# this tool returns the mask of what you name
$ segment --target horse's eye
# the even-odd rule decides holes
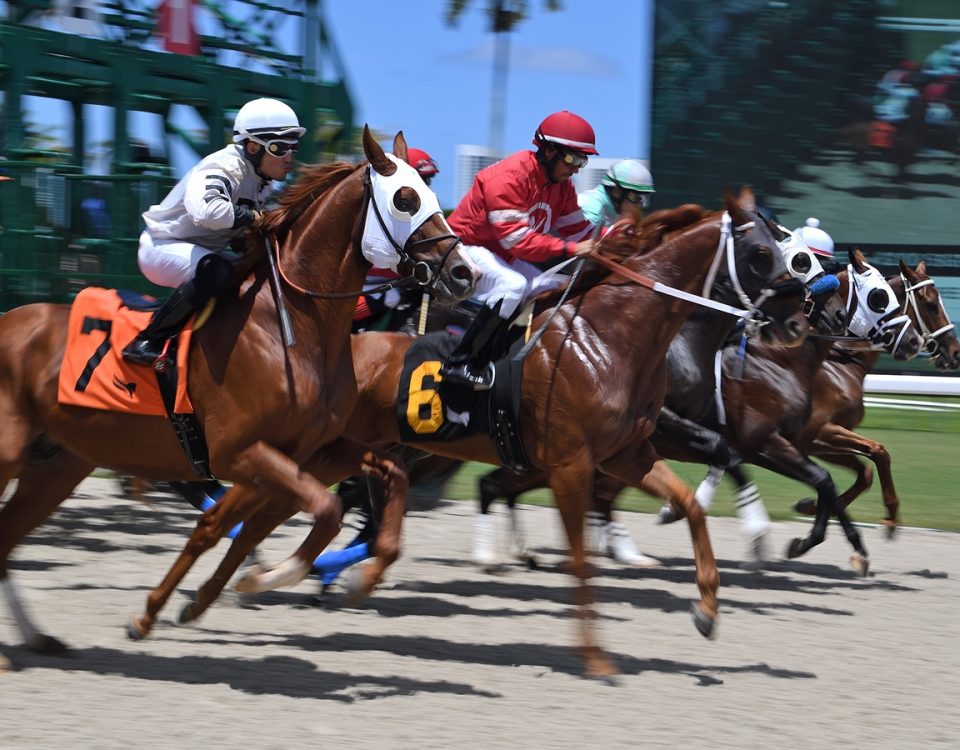
[[[874,312],[879,313],[885,311],[888,305],[889,297],[886,290],[879,288],[875,288],[868,293],[867,302],[868,307]]]
[[[810,256],[806,253],[802,252],[798,252],[790,259],[791,269],[795,274],[805,275],[812,269],[812,262]]]
[[[396,192],[393,197],[393,205],[399,211],[413,215],[420,209],[420,202],[419,197],[414,189],[407,187],[403,187]]]
[[[766,277],[772,270],[772,256],[769,249],[761,247],[756,250],[750,257],[749,262],[749,268],[751,272],[758,276]]]

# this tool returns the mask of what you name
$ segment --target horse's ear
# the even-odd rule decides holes
[[[914,275],[914,271],[901,259],[899,261],[899,267],[901,272],[906,278],[910,279]]]
[[[738,203],[740,207],[746,211],[752,212],[756,212],[757,208],[757,204],[755,194],[751,186],[746,185],[741,188],[738,198]]]
[[[737,199],[729,186],[725,186],[724,191],[724,201],[726,209],[733,221],[734,225],[740,225],[745,223],[749,220],[742,210]]]
[[[408,149],[402,130],[395,135],[393,146],[393,153],[395,156],[403,161],[407,161]]]
[[[925,261],[921,260],[915,270],[915,273],[917,276],[926,275],[926,268]]]
[[[866,259],[859,247],[849,249],[848,253],[850,261],[858,273],[863,273],[866,269]]]
[[[385,176],[392,175],[396,170],[396,165],[387,157],[379,143],[375,140],[370,132],[368,125],[365,124],[362,139],[364,152],[373,169],[380,174]]]

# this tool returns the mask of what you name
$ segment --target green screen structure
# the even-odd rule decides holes
[[[656,15],[653,103],[651,129],[651,163],[657,187],[656,208],[691,202],[720,207],[725,186],[753,185],[759,199],[791,230],[809,217],[816,217],[836,241],[839,260],[851,246],[860,246],[881,269],[891,272],[900,258],[913,265],[923,258],[937,281],[953,320],[960,318],[960,3],[942,0],[658,0]]]

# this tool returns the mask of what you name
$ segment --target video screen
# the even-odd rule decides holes
[[[725,185],[752,184],[761,200],[790,230],[815,216],[839,245],[936,247],[941,252],[960,251],[960,3],[950,0],[658,0],[651,137],[651,163],[657,188],[656,207],[692,202],[718,207]]]

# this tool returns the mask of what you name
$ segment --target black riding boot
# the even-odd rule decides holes
[[[233,265],[221,256],[212,253],[205,256],[199,261],[194,279],[179,286],[154,314],[147,326],[122,352],[123,358],[133,363],[164,368],[165,364],[160,359],[166,342],[181,331],[193,313],[229,286],[233,278]]]
[[[490,359],[491,348],[489,345],[500,330],[508,325],[509,321],[499,317],[500,302],[493,308],[483,306],[464,333],[459,343],[439,371],[441,378],[449,383],[465,386],[477,390],[486,390],[492,387],[494,379],[494,369]]]

